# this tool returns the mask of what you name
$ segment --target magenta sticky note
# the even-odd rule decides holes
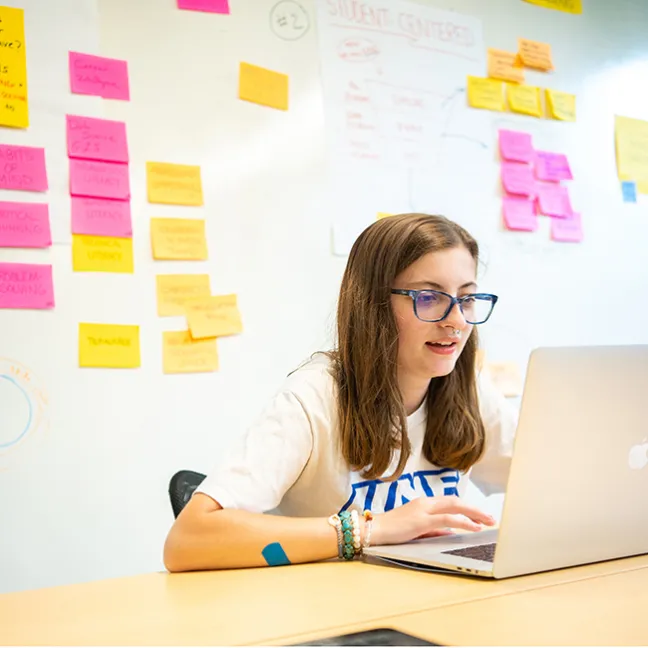
[[[228,0],[178,0],[178,8],[180,9],[198,11],[221,14],[229,14],[230,12]]]
[[[533,169],[530,165],[524,163],[508,162],[502,162],[501,169],[501,179],[504,188],[508,193],[527,196],[536,196],[536,181],[534,176]]]
[[[70,195],[75,196],[106,198],[120,200],[130,200],[129,169],[128,165],[115,163],[70,159]]]
[[[124,238],[132,237],[132,226],[130,201],[100,199],[94,198],[72,197],[71,201],[72,227],[72,234],[119,237]]]
[[[45,153],[44,148],[21,146],[16,146],[0,144],[0,189],[5,189],[40,192],[47,191],[48,183],[45,162]]]
[[[0,247],[44,248],[52,245],[49,217],[48,204],[42,203],[0,202]]]
[[[55,306],[52,272],[52,265],[39,264],[0,263],[0,308],[11,309],[49,309]]]
[[[69,60],[70,86],[72,93],[98,96],[108,99],[130,100],[127,61],[69,51]]]
[[[66,115],[68,156],[72,158],[88,159],[112,162],[128,163],[129,159],[126,135],[126,126],[123,122],[79,116]]]
[[[538,201],[540,212],[545,215],[560,218],[565,218],[573,214],[567,186],[542,184],[538,186]]]
[[[499,130],[499,147],[501,156],[504,160],[519,162],[532,162],[534,157],[534,152],[531,135],[527,133],[507,130]]]
[[[582,221],[580,213],[573,212],[568,218],[552,219],[551,226],[551,237],[553,241],[568,242],[581,242],[583,238]]]
[[[567,156],[563,154],[541,151],[537,151],[535,159],[535,173],[537,178],[541,180],[553,182],[558,182],[562,180],[572,180],[573,178]]]
[[[509,230],[522,231],[535,231],[538,227],[538,220],[534,208],[534,201],[519,197],[513,196],[505,196],[503,199],[503,214],[505,225]]]

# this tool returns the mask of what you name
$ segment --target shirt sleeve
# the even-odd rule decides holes
[[[289,391],[283,391],[276,396],[260,417],[233,446],[216,468],[195,491],[204,493],[215,500],[224,508],[232,508],[254,512],[267,512],[277,507],[286,492],[297,480],[309,459],[313,446],[313,436],[310,421],[302,404],[296,395]]]
[[[486,436],[486,447],[483,456],[473,467],[470,475],[471,479],[486,496],[505,492],[508,478],[513,450],[513,445],[517,423],[517,412],[513,406],[497,389],[487,371],[481,371],[478,376],[478,388],[480,411],[485,428]]]

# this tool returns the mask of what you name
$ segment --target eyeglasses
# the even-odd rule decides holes
[[[476,325],[487,322],[498,299],[496,295],[484,293],[469,294],[458,298],[444,292],[435,290],[414,290],[392,289],[390,293],[412,297],[414,312],[417,318],[426,322],[436,322],[444,320],[450,313],[455,304],[458,304],[462,314],[467,323]]]

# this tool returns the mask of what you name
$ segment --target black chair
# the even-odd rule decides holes
[[[193,493],[206,477],[204,474],[188,470],[179,470],[171,479],[169,485],[169,493],[171,504],[175,518],[177,518],[180,513],[191,497]]]

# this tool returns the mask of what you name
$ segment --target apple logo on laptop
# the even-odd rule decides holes
[[[631,469],[641,470],[648,464],[648,444],[647,439],[644,439],[642,443],[631,447],[628,457],[628,462]]]

